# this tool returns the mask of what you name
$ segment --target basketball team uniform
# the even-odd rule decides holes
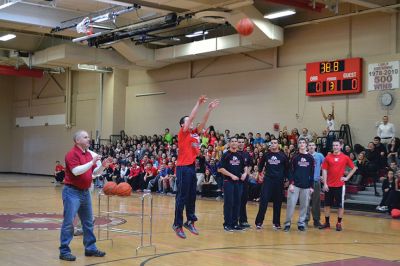
[[[280,225],[281,208],[283,197],[284,184],[284,180],[288,173],[288,157],[281,151],[276,152],[268,152],[263,155],[258,166],[259,171],[262,172],[265,167],[264,181],[262,187],[261,197],[260,201],[259,210],[255,222],[256,225],[262,225],[264,220],[267,209],[268,203],[272,198],[273,202],[273,225]]]
[[[197,180],[195,168],[195,162],[200,150],[200,139],[197,131],[188,129],[185,133],[182,126],[178,134],[178,146],[179,150],[176,167],[176,183],[177,189],[175,209],[175,213],[174,226],[179,227],[183,227],[183,211],[186,207],[186,212],[187,220],[191,222],[197,221],[197,217],[195,216],[195,212],[196,190]]]
[[[289,182],[294,188],[293,193],[288,190],[287,203],[287,208],[285,226],[290,226],[292,217],[298,200],[300,204],[298,226],[304,227],[309,203],[310,199],[310,188],[313,188],[314,172],[314,159],[312,155],[307,153],[303,154],[298,152],[290,161],[289,178],[288,176]]]
[[[327,171],[327,183],[329,191],[325,192],[325,206],[333,206],[335,202],[339,208],[344,208],[345,184],[341,179],[344,175],[347,166],[353,169],[354,165],[353,161],[346,155],[341,152],[336,155],[332,153],[326,156],[324,161],[322,164],[322,169]]]
[[[242,188],[242,181],[238,180],[233,180],[228,176],[224,176],[224,226],[233,227],[238,225]],[[221,159],[220,168],[223,168],[232,174],[240,178],[244,172],[245,164],[244,160],[242,156],[239,152],[234,152],[228,151],[224,153]]]

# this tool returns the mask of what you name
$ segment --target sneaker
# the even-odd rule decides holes
[[[249,228],[252,226],[247,222],[242,222],[244,223],[240,223],[240,226],[244,228]]]
[[[151,193],[151,190],[148,189],[144,189],[143,192],[146,193]]]
[[[197,229],[195,227],[194,222],[188,221],[182,225],[193,234],[195,235],[199,235],[199,233]]]
[[[241,225],[237,225],[233,226],[233,229],[236,231],[242,231],[246,228],[239,226]]]
[[[323,225],[319,222],[321,221],[314,221],[314,225],[313,223],[314,228],[318,228],[322,226]]]
[[[282,228],[280,224],[273,224],[273,229],[276,230],[281,230]]]
[[[90,257],[103,257],[107,254],[104,252],[99,250],[91,251],[86,251],[85,249],[85,256]]]
[[[323,225],[319,226],[319,229],[330,229],[330,224],[328,223],[324,223]]]
[[[60,254],[59,257],[60,260],[70,261],[74,261],[76,260],[76,256],[75,256],[70,253],[68,254]]]
[[[83,229],[79,228],[77,228],[74,232],[74,236],[79,236],[83,235]]]
[[[342,231],[342,227],[341,223],[338,222],[336,225],[336,231]]]
[[[256,224],[256,229],[261,230],[263,228],[262,224]]]
[[[234,232],[234,229],[232,227],[225,225],[224,227],[224,231],[229,232]]]
[[[183,227],[180,227],[173,225],[172,228],[175,232],[178,237],[184,239],[186,239],[186,236],[182,228]]]
[[[386,212],[387,210],[388,212],[388,206],[383,206],[381,207],[382,211]]]
[[[305,231],[305,229],[306,231],[305,226],[298,226],[298,230],[301,231]]]
[[[283,231],[285,232],[289,232],[290,228],[290,227],[291,226],[287,225],[285,226]]]
[[[215,198],[217,199],[215,200],[219,200],[217,201],[224,199],[220,196],[219,196]]]

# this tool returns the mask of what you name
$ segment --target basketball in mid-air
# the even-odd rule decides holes
[[[254,30],[254,25],[252,21],[248,18],[242,18],[236,25],[236,29],[239,34],[243,36],[247,36],[251,34]]]

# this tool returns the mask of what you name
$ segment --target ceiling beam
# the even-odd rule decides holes
[[[325,8],[325,5],[320,3],[315,3],[315,9],[312,5],[310,1],[306,0],[265,0],[266,2],[270,2],[282,5],[300,8],[302,9],[320,12]]]
[[[58,9],[51,6],[48,7],[32,5],[27,5],[22,2],[20,2],[6,8],[0,10],[0,16],[1,20],[16,23],[20,23],[32,25],[37,26],[53,28],[59,25],[63,21],[69,20],[74,18],[82,16],[82,13]]]
[[[134,5],[132,4],[137,4],[141,6],[146,7],[163,10],[166,11],[170,11],[180,13],[188,11],[187,9],[184,9],[167,5],[164,5],[147,1],[139,0],[114,0],[108,1],[110,0],[93,0],[96,1],[105,3],[108,2],[117,5],[118,5],[118,3],[123,6],[126,6],[127,4]]]
[[[379,8],[384,6],[381,6],[381,5],[365,1],[366,0],[342,0],[342,2],[348,3],[371,9],[372,8]],[[384,12],[393,13],[398,12],[394,9],[392,9],[388,8],[388,9],[381,10]]]

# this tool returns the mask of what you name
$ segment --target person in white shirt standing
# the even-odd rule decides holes
[[[381,139],[381,143],[385,145],[385,146],[390,143],[391,139],[395,137],[395,128],[393,124],[391,123],[389,123],[389,119],[388,116],[383,116],[382,121],[383,122],[379,124],[377,130],[377,137],[378,135]]]
[[[335,120],[334,109],[334,103],[332,103],[331,106],[332,107],[331,112],[330,114],[326,115],[321,105],[321,112],[324,119],[325,120],[326,120],[328,132],[329,131],[335,130],[335,123],[334,118]]]

